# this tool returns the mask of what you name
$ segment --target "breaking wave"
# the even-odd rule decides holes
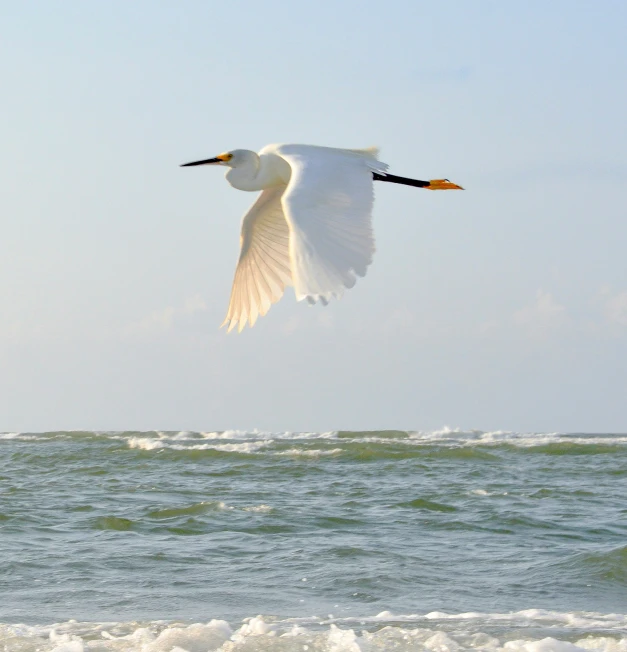
[[[0,625],[0,645],[6,650],[19,650],[23,652],[84,652],[90,651],[159,652],[212,652],[265,651],[370,652],[392,650],[404,651],[459,652],[480,650],[484,652],[578,652],[584,650],[594,650],[598,652],[621,652],[627,648],[627,616],[618,614],[579,613],[562,613],[539,610],[528,610],[507,614],[464,613],[452,614],[433,612],[422,615],[395,615],[387,611],[371,617],[334,618],[308,617],[281,619],[258,616],[246,618],[238,626],[216,618],[207,622],[192,623],[157,621],[141,623],[135,622],[112,622],[90,623],[71,621],[46,626],[36,625]]]

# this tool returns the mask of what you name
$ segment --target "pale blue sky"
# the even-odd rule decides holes
[[[616,1],[495,2],[345,1],[314,3],[121,0],[104,3],[65,1],[0,2],[2,232],[0,263],[0,431],[59,429],[224,429],[303,430],[450,427],[524,430],[627,431],[627,128],[627,3]],[[239,220],[254,197],[231,188],[216,168],[179,169],[178,164],[236,148],[258,149],[271,142],[297,142],[343,147],[379,145],[392,173],[420,178],[448,177],[468,188],[465,192],[435,193],[378,183],[374,222],[378,250],[367,276],[340,301],[323,308],[296,303],[292,289],[253,329],[236,336],[217,329],[225,314],[238,247]]]

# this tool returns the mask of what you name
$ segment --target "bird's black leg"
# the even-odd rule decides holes
[[[389,174],[384,175],[374,172],[373,173],[373,179],[376,181],[383,181],[417,187],[427,187],[430,185],[430,181],[425,181],[412,179]]]

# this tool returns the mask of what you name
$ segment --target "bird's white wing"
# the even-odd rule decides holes
[[[289,252],[289,229],[283,213],[281,198],[286,186],[280,186],[263,190],[242,221],[240,244],[241,248],[236,270],[227,314],[222,326],[228,325],[228,332],[237,325],[239,333],[249,321],[251,328],[259,315],[264,316],[271,305],[280,299],[286,286],[292,285]]]
[[[355,275],[364,276],[375,251],[371,220],[373,201],[373,171],[385,172],[387,166],[376,159],[376,150],[349,150],[297,145],[280,145],[275,150],[291,166],[291,178],[282,199],[285,216],[290,228],[290,255],[295,292],[298,300],[307,299],[312,303],[318,300],[325,302],[332,296],[340,297],[344,290],[353,286],[356,280]]]

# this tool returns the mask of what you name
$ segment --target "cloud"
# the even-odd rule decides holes
[[[538,290],[534,301],[514,312],[508,317],[486,320],[478,325],[477,332],[481,335],[488,337],[501,335],[506,331],[521,334],[531,339],[547,339],[554,336],[567,334],[585,337],[621,336],[625,334],[627,325],[627,290],[614,292],[607,285],[598,292],[592,304],[592,311],[588,300],[588,310],[581,309],[575,313],[575,319],[566,307],[558,302],[551,293],[542,289]]]
[[[205,312],[208,308],[204,300],[201,295],[197,294],[186,298],[183,306],[182,310],[185,314],[192,315],[198,312]]]
[[[300,328],[303,324],[303,320],[300,315],[294,314],[289,317],[280,327],[281,331],[284,335],[291,335]]]
[[[510,314],[499,319],[490,319],[478,324],[478,333],[483,336],[490,337],[509,332],[515,335],[537,340],[546,339],[572,325],[572,320],[568,314],[565,306],[556,301],[551,293],[540,288],[536,294],[535,300]]]
[[[207,305],[199,294],[190,296],[185,299],[180,307],[169,306],[152,312],[146,316],[136,321],[129,324],[123,328],[123,334],[127,336],[158,335],[171,331],[175,325],[176,321],[184,318],[188,318],[199,312],[203,312],[207,310]]]
[[[145,317],[126,326],[123,330],[126,335],[154,334],[167,332],[171,329],[176,311],[174,307],[170,306],[160,310],[154,311]]]
[[[606,320],[611,324],[617,324],[621,326],[627,326],[627,291],[625,291],[614,294],[613,295],[609,289],[604,289],[601,293],[604,299],[603,312]]]
[[[512,317],[512,321],[514,325],[522,329],[530,336],[536,338],[544,338],[558,330],[563,329],[570,321],[565,307],[557,302],[549,292],[539,289],[536,295],[536,300],[532,303],[515,312]]]
[[[4,317],[0,322],[0,341],[5,339],[8,340],[15,340],[19,339],[26,329],[22,321],[15,318],[8,317]]]
[[[316,321],[318,325],[322,328],[326,330],[331,330],[334,326],[334,320],[333,316],[330,311],[323,311],[318,314]]]

